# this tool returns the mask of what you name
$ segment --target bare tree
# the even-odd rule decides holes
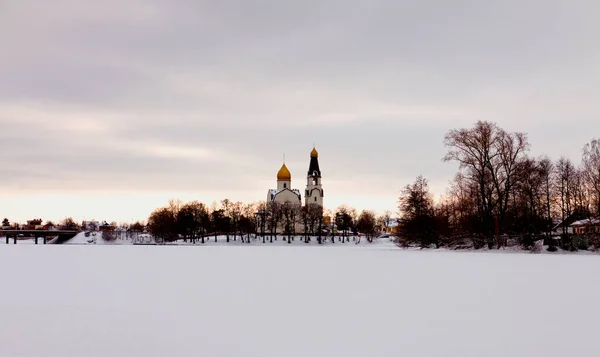
[[[267,225],[268,215],[269,207],[268,209],[268,204],[265,202],[261,202],[256,205],[256,220],[257,230],[259,229],[260,230],[260,234],[262,238],[263,243],[265,243],[265,234]]]
[[[348,214],[349,214],[351,222],[350,226],[350,230],[352,231],[354,239],[356,238],[354,234],[358,231],[357,227],[359,216],[359,215],[358,211],[354,208],[350,207]],[[345,241],[350,242],[349,237],[347,237]]]
[[[445,145],[450,148],[443,161],[457,161],[465,177],[477,184],[478,215],[482,218],[482,224],[490,249],[494,242],[493,234],[494,230],[494,222],[498,221],[499,226],[502,230],[510,198],[515,181],[515,175],[518,169],[519,162],[523,160],[529,146],[526,135],[522,133],[508,133],[493,123],[478,121],[472,129],[451,130],[445,137]]]
[[[459,172],[452,181],[447,199],[452,208],[449,223],[453,227],[455,234],[459,237],[470,234],[477,233],[482,234],[480,225],[473,223],[477,216],[479,205],[477,191],[478,193],[477,183],[466,178],[463,174]]]
[[[111,242],[116,240],[117,238],[117,232],[111,229],[112,230],[106,230],[102,232],[101,231],[101,236],[104,241]]]
[[[229,219],[225,215],[223,209],[216,209],[211,207],[210,219],[211,225],[214,232],[214,238],[216,243],[218,238],[219,233],[225,232],[228,228],[229,224]]]
[[[563,235],[567,235],[567,219],[571,217],[572,211],[572,203],[571,192],[572,182],[575,170],[574,166],[570,160],[565,158],[560,158],[556,165],[557,171],[556,184],[560,198],[560,207],[562,222],[562,231]]]
[[[295,208],[293,202],[285,201],[281,206],[281,215],[282,219],[280,223],[281,223],[281,229],[282,235],[287,235],[287,239],[288,243],[291,243],[291,239],[294,222],[294,214],[293,212]],[[284,242],[286,239],[284,236]]]
[[[429,190],[427,180],[420,175],[412,185],[406,185],[402,191],[399,201],[399,213],[401,224],[400,239],[406,240],[411,243],[416,243],[423,247],[427,247],[433,243],[439,248],[439,235],[436,228],[436,224],[434,214],[433,200]]]
[[[573,199],[573,207],[574,211],[584,216],[588,216],[592,213],[589,212],[590,204],[587,187],[586,183],[585,172],[582,168],[575,168],[572,183],[571,192]]]
[[[274,237],[276,241],[277,229],[282,218],[282,214],[281,203],[274,201],[267,204],[267,221],[268,227],[270,231],[270,241],[272,244]]]
[[[225,231],[226,235],[226,241],[228,242],[230,241],[231,219],[231,211],[232,205],[230,200],[229,199],[225,199],[221,201],[221,207],[223,212],[224,220],[224,225],[223,227]]]
[[[149,231],[155,239],[160,242],[165,242],[173,240],[176,237],[177,225],[176,217],[170,207],[164,207],[155,210],[152,212],[148,220],[148,227]]]
[[[246,233],[246,243],[250,243],[251,236],[253,233],[256,237],[257,230],[255,217],[254,215],[256,211],[256,204],[249,203],[251,204],[244,204],[242,207],[242,221],[241,228],[242,226],[242,231]],[[242,237],[242,241],[244,241],[243,236]]]
[[[242,233],[240,230],[240,226],[239,224],[242,217],[243,211],[243,203],[241,202],[234,202],[236,203],[231,203],[230,210],[231,227],[232,227],[234,241],[238,240],[237,239],[237,233],[239,232],[240,236]]]
[[[540,172],[542,179],[542,187],[544,195],[545,213],[548,224],[546,231],[546,235],[549,236],[552,226],[552,219],[551,206],[552,202],[551,199],[553,196],[553,186],[552,181],[554,170],[554,165],[549,157],[545,156],[539,159],[539,164]]]
[[[322,235],[323,233],[323,220],[324,212],[323,207],[315,203],[311,203],[307,205],[308,222],[310,229],[310,231],[313,236],[316,235],[318,244],[323,244],[323,239]]]
[[[376,233],[377,220],[374,212],[369,210],[363,210],[360,214],[357,220],[357,227],[358,231],[364,233],[366,236],[369,243],[373,242],[373,238]]]
[[[299,223],[302,224],[303,228],[304,242],[307,243],[309,242],[309,233],[310,235],[309,226],[309,219],[310,221],[308,206],[306,205],[301,207],[299,212],[298,219]]]
[[[341,230],[342,234],[337,237],[340,242],[346,242],[346,238],[348,234],[348,232],[352,230],[354,221],[353,217],[356,213],[356,211],[353,212],[349,206],[345,205],[341,205],[336,209],[335,216],[335,223],[339,231]]]
[[[60,226],[65,230],[79,230],[80,228],[78,224],[74,221],[72,217],[68,217],[61,221]]]
[[[547,229],[548,224],[544,222],[545,208],[543,194],[544,174],[537,160],[529,158],[520,163],[515,179],[514,187],[515,191],[512,196],[512,203],[510,206],[510,225],[507,230],[512,233],[523,233],[521,242],[525,247],[530,248],[534,243],[534,236],[540,232]]]
[[[490,167],[490,171],[496,190],[496,195],[498,200],[499,224],[501,229],[504,223],[509,203],[509,199],[512,193],[512,189],[516,182],[515,176],[519,168],[519,164],[525,160],[525,154],[528,150],[529,146],[526,134],[522,133],[508,133],[500,129],[497,149],[499,159],[497,164],[492,162]],[[492,165],[498,165],[496,168]]]
[[[301,219],[301,214],[302,208],[300,204],[298,203],[292,203],[292,208],[289,213],[290,217],[291,238],[294,240],[297,233],[296,228],[298,224],[302,224]]]
[[[582,167],[583,166],[584,177],[593,195],[594,205],[594,211],[597,216],[600,216],[600,139],[593,139],[583,147]]]
[[[194,201],[181,205],[176,216],[177,218],[178,232],[183,236],[184,240],[190,239],[193,244],[195,244],[198,238],[202,237],[202,242],[204,243],[205,225],[207,221],[208,214],[208,210],[204,204],[198,201]]]

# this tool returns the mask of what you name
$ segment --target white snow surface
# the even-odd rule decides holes
[[[20,245],[0,245],[0,268],[3,273],[0,297],[0,356],[162,357],[167,356],[347,357],[386,356],[529,357],[598,356],[597,335],[600,313],[598,309],[600,258],[588,255],[480,254],[437,251],[407,251],[385,244],[370,246],[343,245],[315,246],[246,246]]]

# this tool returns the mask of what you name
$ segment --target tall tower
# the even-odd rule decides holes
[[[310,163],[307,178],[307,185],[305,195],[305,204],[317,204],[323,207],[323,192],[321,179],[322,179],[318,161],[318,153],[314,146],[310,154]]]

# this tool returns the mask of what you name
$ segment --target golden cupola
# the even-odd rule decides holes
[[[314,146],[310,154],[310,157],[316,157],[314,158],[318,157],[318,152]]]
[[[280,181],[291,181],[291,174],[290,172],[284,163],[281,168],[277,174],[277,180]]]

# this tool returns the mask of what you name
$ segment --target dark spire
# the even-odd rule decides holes
[[[313,149],[310,156],[311,158],[308,172],[308,176],[316,176],[321,177],[321,172],[319,167],[318,158],[318,153],[314,147]]]

